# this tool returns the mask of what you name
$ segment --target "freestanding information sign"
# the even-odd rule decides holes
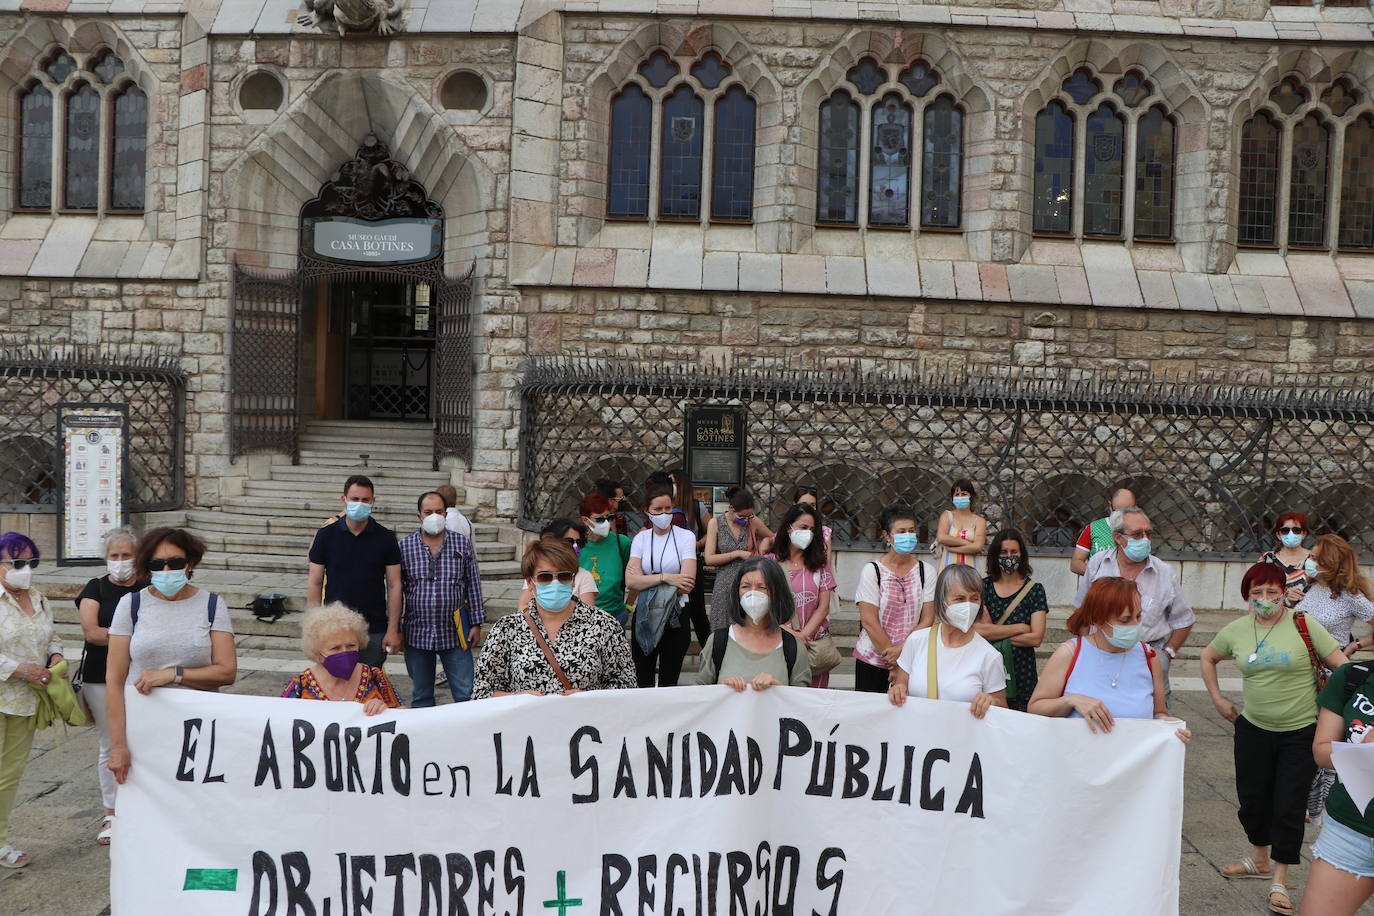
[[[699,500],[710,505],[713,513],[719,515],[725,511],[724,491],[729,487],[744,484],[746,410],[741,406],[691,405],[686,409],[686,466]]]
[[[63,565],[84,565],[103,561],[103,536],[110,530],[124,525],[124,467],[126,459],[128,411],[126,404],[62,403],[57,406],[58,438],[62,468],[58,505],[58,564]]]

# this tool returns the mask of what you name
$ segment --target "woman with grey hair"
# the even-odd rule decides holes
[[[973,717],[982,718],[991,705],[1007,707],[1005,670],[1000,653],[972,629],[983,609],[983,580],[973,566],[957,563],[942,570],[936,582],[934,597],[935,621],[931,627],[917,630],[908,637],[892,674],[889,697],[894,706],[902,706],[909,696],[969,703]]]
[[[135,568],[137,537],[129,528],[116,528],[105,534],[103,545],[107,571],[105,575],[90,580],[75,600],[85,641],[79,673],[83,694],[99,733],[99,746],[97,771],[105,813],[96,843],[108,845],[112,835],[117,784],[108,764],[111,748],[110,732],[106,706],[106,667],[109,639],[109,628],[120,600],[126,595],[144,588],[150,583],[137,575]]]
[[[284,698],[358,702],[363,704],[365,716],[374,716],[389,708],[402,708],[403,704],[382,669],[361,663],[358,656],[368,641],[368,626],[363,616],[339,601],[307,610],[302,621],[302,642],[304,655],[313,662],[311,667],[288,682],[280,695]]]
[[[807,653],[793,634],[782,628],[794,617],[794,601],[789,579],[780,564],[772,557],[756,557],[743,562],[735,591],[729,598],[729,625],[714,631],[702,648],[698,685],[724,684],[741,693],[750,685],[757,691],[776,685],[809,686],[812,668]]]

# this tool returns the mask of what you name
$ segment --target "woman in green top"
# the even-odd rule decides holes
[[[579,567],[588,571],[599,588],[594,604],[623,623],[627,620],[629,599],[626,594],[625,573],[631,550],[631,539],[611,530],[614,514],[610,500],[599,493],[594,492],[584,498],[579,505],[580,520],[587,530],[587,540],[579,554]]]
[[[1267,901],[1270,911],[1288,915],[1294,911],[1286,887],[1288,868],[1300,861],[1307,793],[1316,768],[1312,750],[1317,718],[1314,665],[1296,619],[1286,606],[1284,572],[1272,564],[1258,562],[1242,578],[1241,591],[1250,612],[1223,628],[1201,655],[1202,678],[1217,710],[1236,726],[1233,745],[1240,821],[1253,848],[1250,856],[1221,868],[1223,877],[1271,879]],[[1348,662],[1334,639],[1315,619],[1302,615],[1315,654],[1334,670]],[[1217,665],[1221,659],[1235,657],[1243,678],[1244,708],[1241,712],[1219,692]]]
[[[722,683],[741,693],[750,685],[757,691],[776,685],[807,687],[812,676],[808,654],[793,635],[781,627],[793,618],[794,600],[788,577],[779,563],[770,557],[757,557],[743,562],[737,588],[729,604],[730,624],[713,632],[702,649],[698,684],[707,685]]]
[[[1313,846],[1313,862],[1303,900],[1303,913],[1324,916],[1355,913],[1374,893],[1374,816],[1358,807],[1343,784],[1338,781],[1331,788],[1325,803],[1326,816],[1320,834]],[[1332,743],[1341,741],[1357,744],[1370,742],[1374,729],[1374,682],[1370,682],[1371,664],[1349,664],[1335,671],[1318,698],[1320,709],[1313,748],[1315,760],[1323,768],[1332,768]]]

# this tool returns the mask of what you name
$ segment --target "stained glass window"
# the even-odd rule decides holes
[[[1285,115],[1291,114],[1308,101],[1308,93],[1296,78],[1288,77],[1270,93],[1270,98]]]
[[[700,84],[704,88],[709,90],[717,88],[731,72],[731,68],[714,52],[710,52],[702,57],[691,69],[691,74]]]
[[[101,99],[96,89],[83,83],[67,97],[65,174],[64,183],[64,208],[71,210],[97,209],[99,196],[100,122]]]
[[[853,68],[849,72],[846,78],[864,95],[871,95],[888,80],[885,72],[870,58],[864,58]]]
[[[64,51],[58,48],[44,66],[44,70],[54,82],[60,84],[77,69],[76,61]]]
[[[912,121],[912,110],[897,93],[890,93],[871,111],[869,191],[870,200],[868,220],[870,225],[905,226],[909,221]]]
[[[1114,90],[1116,94],[1124,103],[1133,108],[1137,107],[1153,93],[1152,85],[1136,71],[1131,71],[1116,83]]]
[[[958,228],[961,217],[960,197],[961,187],[962,135],[963,113],[949,96],[941,96],[924,110],[921,209],[921,225],[927,227]]]
[[[1357,95],[1346,80],[1340,79],[1333,84],[1321,95],[1321,101],[1334,116],[1341,117],[1359,100]]]
[[[1321,246],[1325,240],[1329,159],[1329,130],[1316,115],[1308,115],[1293,128],[1288,235],[1289,244],[1296,246]]]
[[[1124,119],[1104,103],[1086,118],[1086,148],[1083,227],[1083,235],[1118,237],[1122,234],[1124,156]]]
[[[144,205],[145,160],[147,127],[147,97],[137,86],[128,85],[114,98],[111,158],[110,204],[111,210],[142,210]]]
[[[608,217],[647,218],[649,201],[650,155],[652,136],[652,106],[648,97],[639,86],[631,84],[613,99],[611,107],[611,142],[609,162],[609,184]]]
[[[1273,245],[1276,241],[1276,209],[1278,193],[1280,142],[1280,126],[1262,111],[1247,122],[1243,128],[1240,158],[1240,186],[1238,240],[1241,245]]]
[[[750,220],[752,216],[752,198],[754,165],[756,108],[754,101],[740,85],[734,85],[716,101],[714,119],[711,217],[717,220]]]
[[[691,219],[700,218],[704,110],[704,102],[683,84],[664,100],[662,109],[660,203],[659,212],[661,217]]]
[[[680,73],[680,67],[666,53],[660,50],[653,53],[650,58],[640,65],[639,72],[653,88],[662,88]]]
[[[1134,237],[1140,239],[1167,239],[1172,237],[1172,211],[1174,176],[1174,125],[1161,108],[1153,107],[1140,118],[1137,124],[1136,149]]]
[[[899,82],[906,86],[914,97],[921,98],[928,94],[939,82],[939,75],[928,67],[924,62],[919,60],[914,62],[900,75]]]
[[[854,223],[857,218],[859,145],[860,135],[860,107],[848,93],[841,89],[820,105],[819,131],[817,220],[821,222]]]
[[[1339,246],[1343,248],[1374,249],[1374,115],[1366,114],[1346,127],[1342,175],[1342,193],[1340,219]]]
[[[22,95],[20,102],[19,205],[21,209],[50,209],[52,197],[53,95],[44,85],[36,83]]]
[[[123,61],[110,51],[105,51],[94,63],[90,71],[103,82],[110,83],[120,74],[124,71]]]
[[[1035,135],[1035,160],[1033,229],[1039,233],[1066,234],[1072,233],[1072,196],[1074,125],[1072,117],[1060,102],[1052,102],[1037,115]]]
[[[1085,104],[1092,98],[1101,91],[1101,86],[1087,68],[1079,68],[1062,84],[1063,91],[1079,105]]]

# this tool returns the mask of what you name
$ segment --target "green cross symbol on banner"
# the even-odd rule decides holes
[[[567,916],[567,910],[572,907],[580,907],[584,904],[581,898],[568,898],[566,891],[566,871],[557,871],[556,886],[557,894],[556,899],[543,901],[543,907],[548,908],[557,908],[560,916]]]

